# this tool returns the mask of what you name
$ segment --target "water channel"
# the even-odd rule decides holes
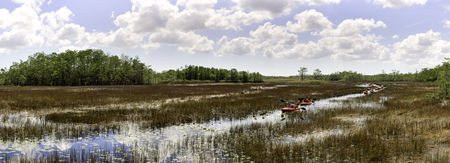
[[[201,123],[181,124],[155,130],[150,129],[142,130],[138,124],[125,124],[120,131],[116,130],[104,131],[100,132],[88,131],[81,137],[70,137],[66,139],[59,139],[54,135],[48,135],[43,139],[32,139],[24,141],[0,141],[0,163],[20,159],[34,160],[36,161],[45,160],[53,162],[83,162],[87,161],[92,162],[130,162],[130,153],[137,153],[143,157],[147,158],[146,162],[198,162],[201,160],[208,162],[227,162],[228,158],[232,157],[230,153],[220,148],[214,148],[214,144],[207,144],[206,148],[204,143],[198,143],[206,141],[205,137],[226,132],[234,126],[247,125],[254,123],[283,123],[284,117],[280,109],[269,112],[264,112],[254,115],[249,115],[240,119],[228,120],[230,119],[222,119]],[[324,99],[316,101],[313,105],[305,106],[306,110],[313,112],[322,109],[333,108],[342,106],[345,102],[346,106],[365,107],[379,107],[389,97],[383,97],[378,101],[361,103],[351,99],[363,96],[365,95],[360,93]],[[26,112],[21,113],[8,116],[9,120],[1,120],[0,126],[12,126],[27,122],[32,122],[37,125],[42,124],[44,120],[34,117],[27,116]],[[339,131],[331,131],[327,134],[343,134]],[[48,158],[56,158],[59,160],[51,160]],[[360,85],[360,87],[367,87],[367,85]],[[296,138],[291,140],[297,140],[302,138]],[[88,156],[93,159],[87,160]]]

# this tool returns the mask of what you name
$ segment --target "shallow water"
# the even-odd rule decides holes
[[[282,122],[284,116],[279,109],[268,112],[260,112],[254,115],[243,116],[239,119],[222,119],[201,123],[194,123],[177,125],[155,130],[150,129],[142,130],[138,124],[124,124],[120,130],[113,131],[93,132],[88,131],[81,137],[71,137],[68,139],[58,139],[53,135],[48,135],[44,139],[38,140],[32,139],[20,142],[0,141],[0,163],[12,159],[24,159],[33,160],[38,159],[45,160],[56,157],[59,161],[80,162],[84,162],[86,157],[95,156],[93,161],[101,162],[105,161],[112,162],[131,162],[130,157],[130,153],[135,153],[148,162],[197,162],[200,160],[208,162],[219,161],[231,161],[233,154],[218,148],[214,148],[214,144],[207,142],[205,137],[221,133],[228,132],[231,127],[247,125],[254,123],[271,123]],[[379,107],[381,102],[389,99],[389,97],[383,97],[378,101],[363,103],[351,100],[365,95],[360,93],[324,99],[316,101],[313,105],[305,106],[308,111],[333,108],[341,106],[364,107],[372,108]],[[9,119],[5,121],[1,119],[0,126],[6,126],[19,127],[16,125],[28,121],[39,126],[44,120],[30,116],[25,112],[19,114],[9,115]],[[334,131],[324,131],[324,133],[315,133],[317,137],[333,134],[342,134],[341,130]],[[289,138],[277,140],[288,141],[304,141],[308,136],[305,137]]]

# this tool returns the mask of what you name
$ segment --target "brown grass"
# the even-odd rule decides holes
[[[234,128],[231,133],[222,135],[229,149],[236,149],[232,152],[251,158],[254,162],[375,162],[449,162],[449,145],[450,109],[438,101],[425,98],[423,93],[434,89],[423,83],[396,83],[396,85],[390,85],[387,90],[360,98],[359,101],[377,101],[382,97],[391,96],[392,100],[384,102],[385,109],[366,110],[362,109],[342,108],[320,112],[315,115],[293,114],[288,118],[288,123],[283,126],[278,124],[262,125],[253,125],[249,127],[242,127]],[[363,128],[347,135],[332,135],[321,140],[312,139],[305,143],[277,143],[272,140],[285,134],[294,136],[313,131],[337,128],[347,125],[338,118],[344,116],[357,115],[364,117],[370,117]],[[308,120],[307,122],[297,119],[301,117]]]
[[[384,109],[375,109],[343,107],[315,112],[297,112],[286,114],[286,120],[282,122],[233,127],[230,132],[210,137],[207,141],[214,142],[215,147],[227,149],[231,155],[238,155],[237,161],[272,162],[425,162],[449,162],[450,130],[450,108],[445,102],[426,98],[423,93],[434,91],[434,87],[422,83],[400,82],[391,83],[386,82],[387,89],[380,92],[355,99],[361,102],[377,102],[384,97],[392,97],[391,100],[383,102]],[[360,92],[363,88],[351,87],[356,83],[334,82],[318,86],[312,85],[281,87],[277,89],[265,90],[259,93],[220,97],[196,101],[192,100],[164,104],[158,109],[117,107],[106,109],[82,109],[83,106],[102,106],[111,101],[116,103],[145,102],[169,98],[228,93],[239,93],[253,85],[189,86],[176,86],[172,87],[162,86],[139,86],[127,88],[120,86],[105,90],[94,88],[69,91],[80,87],[72,88],[68,87],[56,88],[12,88],[2,89],[0,93],[1,107],[6,110],[27,110],[31,108],[35,110],[45,110],[49,107],[61,107],[65,112],[49,114],[42,118],[58,123],[37,128],[30,124],[28,128],[12,130],[6,127],[0,127],[2,140],[11,140],[22,137],[38,137],[55,130],[79,132],[83,130],[78,124],[89,126],[107,126],[114,127],[117,122],[130,121],[142,124],[143,128],[156,128],[190,122],[202,122],[223,117],[236,118],[261,112],[278,109],[285,105],[279,100],[294,101],[299,97],[309,97],[318,99]],[[334,130],[335,129],[344,129],[352,132],[340,135],[333,135],[320,139],[312,139],[305,142],[295,142],[289,143],[273,141],[278,138],[302,135],[316,131]],[[368,117],[364,125],[355,130],[356,125],[344,120],[346,117]],[[32,102],[20,101],[21,97],[36,102],[42,102],[46,107],[38,105],[33,106]],[[69,100],[76,100],[81,97],[81,104],[70,104]],[[43,93],[41,97],[32,91]],[[63,94],[68,92],[71,96]],[[15,104],[23,102],[28,104]],[[54,93],[63,97],[58,97]]]

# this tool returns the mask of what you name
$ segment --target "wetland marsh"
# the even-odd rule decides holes
[[[1,113],[0,118],[0,162],[204,162],[326,162],[330,161],[345,162],[369,162],[444,161],[448,160],[449,131],[448,104],[425,98],[422,94],[435,89],[423,83],[378,83],[386,85],[387,89],[367,95],[360,93],[367,87],[361,83],[349,82],[329,82],[318,85],[286,85],[282,83],[261,84],[149,86],[102,86],[72,87],[0,87]],[[317,99],[314,105],[307,106],[305,111],[282,113],[280,109],[286,106],[280,100],[293,101],[304,96]]]

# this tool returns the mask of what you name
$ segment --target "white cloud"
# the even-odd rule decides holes
[[[312,6],[316,6],[328,4],[333,3],[338,3],[341,1],[339,0],[286,0],[231,0],[234,1],[241,9],[242,10],[249,9],[252,11],[256,11],[269,13],[274,17],[290,14],[292,10],[296,8],[300,5],[306,4]]]
[[[398,39],[400,37],[397,35],[393,35],[392,38],[394,39]]]
[[[266,0],[232,0],[234,5],[227,8],[213,9],[218,0],[178,0],[175,5],[166,0],[131,0],[133,5],[131,11],[116,16],[114,11],[110,13],[110,17],[115,18],[114,24],[119,28],[115,31],[103,32],[86,32],[84,27],[70,22],[75,14],[65,6],[55,11],[41,13],[40,6],[45,2],[50,4],[53,0],[11,0],[21,6],[10,12],[6,9],[0,9],[0,27],[4,32],[0,35],[3,45],[11,45],[1,47],[0,52],[8,52],[31,46],[50,46],[79,47],[102,46],[127,49],[132,49],[140,46],[148,51],[163,46],[177,46],[178,50],[193,53],[213,53],[214,41],[195,33],[196,31],[216,29],[223,30],[241,30],[241,25],[249,25],[289,14],[300,5],[322,5],[341,2],[339,0],[282,0],[278,1]],[[269,51],[264,47],[269,46],[271,51],[281,51],[286,46],[294,46],[297,42],[297,35],[287,32],[287,28],[266,23],[265,25],[251,32],[252,38],[246,40],[255,41],[259,43],[250,49],[249,44],[237,49],[236,43],[243,42],[244,38],[233,39],[229,42],[225,41],[222,52],[236,54],[252,54],[256,51]],[[298,22],[309,21],[310,25],[300,28],[298,23],[292,23],[292,30],[324,28],[330,28],[331,24],[321,13],[311,10],[306,13],[318,18],[322,15],[322,19],[315,21],[298,17]],[[314,23],[321,23],[321,26],[314,26]],[[175,41],[169,39],[173,37],[179,38]],[[179,11],[179,6],[184,6],[183,10]],[[147,37],[148,41],[141,42]]]
[[[297,42],[297,35],[287,32],[286,27],[273,25],[269,22],[268,22],[261,26],[259,26],[256,30],[248,32],[252,38],[242,37],[235,38],[228,42],[228,37],[224,36],[217,42],[222,46],[219,52],[224,54],[241,55],[253,55],[259,51],[264,51],[265,55],[269,57],[273,56],[274,51],[279,51],[284,49],[284,46],[294,46]]]
[[[114,22],[117,26],[122,27],[129,27],[131,30],[131,32],[138,33],[146,33],[153,32],[165,27],[168,20],[176,14],[178,13],[178,7],[175,6],[164,0],[155,1],[137,0],[132,0],[134,10],[118,16]]]
[[[210,53],[213,49],[214,41],[208,39],[207,37],[196,34],[193,32],[173,32],[166,30],[151,34],[148,39],[148,43],[140,46],[144,48],[148,51],[152,50],[161,46],[161,45],[178,46],[178,51],[184,51],[188,52],[192,54],[199,53]]]
[[[446,19],[446,20],[443,21],[445,29],[446,28],[450,28],[450,21]]]
[[[42,25],[39,19],[38,12],[41,10],[35,5],[38,3],[43,3],[39,1],[13,1],[22,5],[11,12],[5,9],[0,9],[0,14],[2,15],[0,18],[0,29],[6,30],[0,34],[0,53],[8,53],[14,50],[17,50],[31,46],[41,47],[44,42],[44,38],[38,34],[38,30],[42,28]]]
[[[287,32],[287,27],[273,25],[269,22],[259,27],[254,31],[249,32],[251,38],[243,37],[235,38],[228,42],[228,38],[225,36],[217,42],[223,47],[218,51],[224,54],[233,54],[237,55],[254,54],[262,51],[265,57],[299,59],[303,59],[320,58],[328,56],[333,60],[352,61],[385,61],[389,59],[390,49],[377,42],[384,37],[368,34],[364,35],[360,34],[364,31],[369,31],[373,28],[382,27],[387,27],[384,23],[380,21],[358,19],[354,20],[345,20],[335,29],[325,29],[318,33],[311,33],[314,35],[324,36],[317,42],[297,43],[297,35]]]
[[[77,39],[85,32],[85,28],[75,24],[71,23],[69,24],[65,24],[57,33],[58,39],[63,40],[73,40]]]
[[[292,32],[301,32],[313,30],[330,29],[331,29],[333,24],[321,13],[316,11],[317,10],[311,9],[313,10],[307,10],[297,15],[293,18],[298,21],[295,24],[290,21],[286,24],[288,30]]]
[[[260,26],[254,31],[250,31],[249,33],[252,37],[257,39],[260,40],[269,40],[274,42],[278,40],[280,44],[287,45],[292,45],[297,42],[297,35],[290,33],[287,32],[285,27],[273,25],[269,22],[268,22],[263,25],[264,26]]]
[[[330,36],[346,36],[357,35],[361,33],[362,31],[366,31],[368,32],[373,28],[384,27],[384,28],[388,27],[382,21],[378,21],[376,23],[372,18],[371,20],[365,19],[347,19],[338,25],[336,29],[326,29],[319,32],[314,32],[313,35]]]
[[[74,16],[74,15],[71,10],[70,10],[65,6],[54,12],[50,12],[44,13],[39,16],[42,22],[51,27],[53,28],[51,29],[56,29],[62,27],[66,22],[70,21],[72,16]]]
[[[170,19],[167,24],[167,28],[174,30],[192,31],[199,30],[206,30],[207,28],[205,22],[209,19],[212,14],[214,14],[212,9],[210,10],[203,11],[191,10],[185,10]]]
[[[176,5],[179,6],[185,6],[185,4],[186,4],[188,0],[177,0]]]
[[[23,48],[31,46],[40,47],[44,42],[44,38],[40,36],[33,32],[31,32],[27,30],[23,30],[17,29],[19,30],[14,30],[7,32],[2,33],[0,36],[0,53],[8,53],[13,50],[17,50]]]
[[[305,43],[299,44],[294,45],[293,48],[284,49],[278,52],[273,52],[272,50],[268,50],[271,52],[267,53],[264,53],[264,56],[269,57],[281,58],[296,59],[304,59],[319,58],[331,55],[333,52],[327,48],[324,48],[317,44],[317,43],[311,41],[306,44]]]
[[[271,14],[273,16],[279,16],[283,14],[289,14],[293,9],[297,7],[297,5],[295,1],[287,0],[275,0],[277,1],[271,0],[232,0],[236,3],[237,3],[241,10],[249,9],[252,11],[266,12]]]
[[[359,35],[352,35],[354,36],[334,37],[325,37],[321,39],[318,43],[321,47],[330,49],[335,54],[331,55],[332,60],[354,61],[352,60],[367,61],[376,61],[385,60],[389,59],[389,55],[390,49],[378,43],[378,39],[379,40],[383,38],[378,36],[372,35],[365,35],[367,36]]]
[[[296,44],[291,48],[282,49],[277,52],[272,50],[268,53],[264,52],[264,55],[268,57],[282,58],[295,59],[307,59],[320,58],[328,56],[333,60],[348,61],[383,61],[389,59],[389,48],[386,47],[379,44],[378,41],[381,38],[374,35],[369,35],[365,36],[361,35],[353,35],[351,36],[330,36],[324,37],[316,43],[311,41],[307,43]]]
[[[225,36],[218,42],[223,45],[222,46],[222,47],[219,51],[219,52],[224,54],[241,55],[248,55],[246,54],[254,55],[255,51],[255,45],[254,47],[255,40],[250,38],[242,37],[235,38],[228,42],[226,36]]]
[[[116,47],[116,48],[129,49],[133,49],[135,48],[142,42],[144,35],[139,35],[141,34],[131,32],[131,29],[127,28],[119,28],[118,30],[105,37],[102,38],[102,35],[96,35],[103,39],[99,40],[100,45]]]
[[[295,9],[300,5],[323,5],[333,3],[339,3],[341,0],[294,0],[296,1],[288,0],[231,0],[237,4],[237,6],[232,8],[233,12],[229,15],[227,15],[227,19],[229,19],[231,25],[228,29],[240,30],[239,24],[249,25],[255,23],[259,23],[265,20],[271,20],[277,17],[285,15],[289,15]]]
[[[59,50],[59,52],[65,52],[67,50],[81,50],[92,49],[96,49],[95,47],[83,46],[75,46],[72,45],[68,46],[62,46]]]
[[[415,35],[411,35],[402,41],[398,42],[393,45],[395,52],[391,57],[397,62],[410,65],[416,65],[433,66],[439,64],[443,61],[444,57],[448,57],[450,54],[450,42],[442,40],[440,36],[442,34],[439,32],[434,32],[431,30],[425,33],[419,33]]]
[[[375,4],[383,7],[384,8],[394,8],[409,7],[413,5],[423,5],[428,1],[426,0],[368,0],[371,1]]]
[[[84,33],[85,29],[85,28],[75,24],[71,23],[69,24],[65,24],[65,26],[60,29],[57,33],[58,37],[58,39],[68,39],[72,40],[74,39],[78,39],[78,37]]]
[[[308,4],[310,6],[314,6],[327,5],[333,3],[337,4],[338,2],[339,4],[340,0],[300,0],[299,2],[302,4]]]
[[[201,10],[211,9],[217,2],[217,0],[191,0],[186,3],[186,9],[189,10],[196,10],[203,11]]]

